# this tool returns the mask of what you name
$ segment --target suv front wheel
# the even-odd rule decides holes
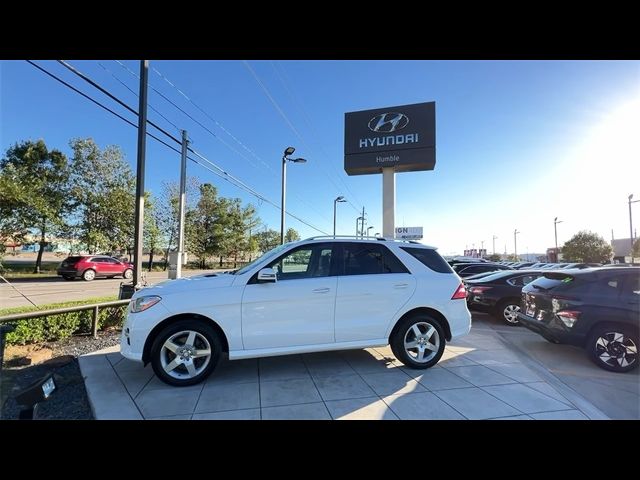
[[[390,346],[396,358],[409,367],[417,369],[426,369],[436,364],[442,356],[445,346],[445,338],[444,331],[439,321],[427,314],[417,314],[404,319],[394,330],[390,339]]]
[[[596,326],[589,337],[586,348],[590,358],[596,365],[606,370],[623,373],[632,370],[638,366],[638,333],[632,329],[623,325],[609,324]]]
[[[218,334],[212,327],[201,321],[188,319],[179,321],[168,326],[157,335],[152,345],[151,352],[151,361],[154,372],[165,383],[176,386],[183,386],[194,385],[205,379],[215,368],[220,360],[222,349],[222,344]]]

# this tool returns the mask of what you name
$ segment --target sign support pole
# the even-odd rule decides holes
[[[392,167],[382,168],[383,182],[383,237],[388,238],[394,238],[395,234],[395,205],[396,201],[395,184],[395,169]]]

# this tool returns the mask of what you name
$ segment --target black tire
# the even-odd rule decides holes
[[[220,361],[222,350],[222,342],[219,335],[212,326],[200,320],[186,319],[170,324],[159,333],[154,340],[151,349],[151,361],[154,372],[164,383],[175,386],[187,386],[196,384],[202,381],[214,371]],[[179,356],[162,347],[166,341],[179,332],[195,332],[205,338],[209,344],[211,353],[208,363],[200,362],[198,357],[192,360],[194,367],[203,369],[196,375],[188,378],[188,372],[184,362],[173,370],[174,374],[182,376],[182,378],[177,378],[168,373],[163,366],[163,361],[168,364]],[[201,338],[196,338],[195,349],[207,348]],[[182,337],[176,337],[177,343],[180,347],[186,345],[186,334]],[[181,343],[184,337],[185,342]]]
[[[627,326],[618,324],[602,324],[596,326],[590,334],[585,347],[589,357],[596,365],[605,370],[621,373],[629,372],[638,366],[639,360],[637,349],[639,344],[638,331]],[[635,349],[635,353],[631,352]]]
[[[82,275],[83,280],[87,281],[91,281],[95,279],[96,277],[96,273],[95,271],[91,269],[88,269],[84,271]]]
[[[509,321],[509,317],[513,319],[513,316],[509,316],[507,313],[507,308],[511,311],[520,312],[520,299],[512,298],[503,300],[497,304],[495,308],[494,317],[499,320],[510,326],[517,326],[521,324],[516,317],[513,321]]]
[[[444,330],[440,322],[433,317],[427,314],[416,314],[408,317],[398,323],[391,334],[390,341],[390,346],[396,358],[408,367],[416,369],[424,369],[429,368],[436,364],[440,359],[444,352],[446,341]],[[411,354],[407,351],[412,349],[405,349],[405,338],[415,341],[416,334],[413,325],[417,325],[418,330],[423,334],[428,333],[428,326],[432,326],[435,330],[429,338],[424,340],[437,348],[435,351],[429,349],[428,360],[422,362],[417,360],[419,353],[417,346]]]
[[[123,275],[122,275],[124,279],[128,279],[128,280],[133,278],[133,271],[130,269],[126,269],[123,273]]]

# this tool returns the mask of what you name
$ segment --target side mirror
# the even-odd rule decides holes
[[[278,280],[277,279],[275,271],[271,268],[263,268],[258,272],[258,276],[257,279],[258,283],[268,283],[266,282],[274,283]]]

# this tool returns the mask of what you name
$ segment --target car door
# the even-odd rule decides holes
[[[105,269],[105,273],[109,275],[117,275],[122,274],[122,267],[120,263],[116,259],[112,258],[105,258],[104,261],[103,268]]]
[[[626,274],[623,279],[624,283],[622,302],[624,303],[627,310],[627,316],[629,323],[637,327],[640,327],[640,268],[638,272],[631,272]]]
[[[337,278],[332,269],[334,243],[313,243],[297,247],[281,255],[267,265],[276,271],[277,282],[257,283],[257,271],[245,286],[242,299],[242,336],[245,349],[256,349],[334,343],[334,319]]]
[[[339,251],[336,256],[339,276],[337,287],[335,319],[336,342],[345,342],[378,339],[384,337],[388,325],[397,312],[412,296],[416,286],[415,278],[388,248],[380,244],[361,242],[341,242]]]

